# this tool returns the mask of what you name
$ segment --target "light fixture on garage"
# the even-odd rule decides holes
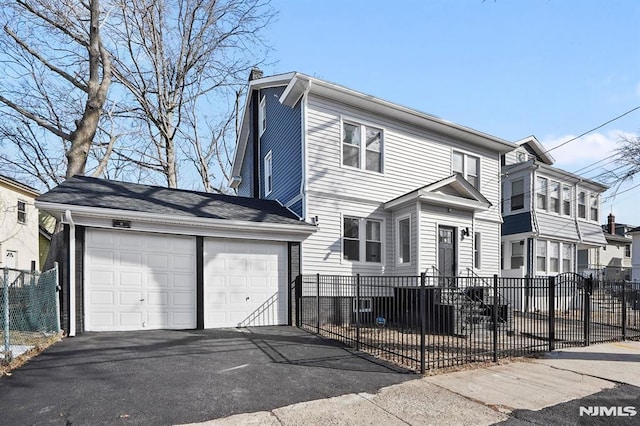
[[[311,223],[316,226],[320,225],[319,224],[319,219],[317,215],[311,218]]]
[[[112,227],[117,228],[131,229],[131,221],[124,220],[120,220],[114,219],[112,222]]]

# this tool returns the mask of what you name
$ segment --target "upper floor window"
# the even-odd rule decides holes
[[[524,208],[524,179],[519,179],[511,182],[511,211],[522,209]]]
[[[260,137],[264,132],[266,129],[266,98],[263,96],[259,104],[258,119],[259,133]]]
[[[536,182],[537,180],[536,189],[536,204],[538,209],[545,210],[547,209],[547,178],[537,177]]]
[[[398,247],[398,264],[406,264],[411,262],[410,229],[410,217],[404,217],[406,218],[399,219],[397,223]]]
[[[264,174],[265,196],[271,193],[273,189],[273,184],[272,161],[272,151],[269,151],[264,158]]]
[[[562,188],[562,214],[568,216],[572,215],[571,214],[571,188],[568,186],[563,185]]]
[[[363,168],[370,171],[382,173],[382,130],[372,127],[354,123],[343,122],[343,136],[342,143],[343,165],[358,168]]]
[[[590,219],[593,221],[597,221],[599,220],[599,216],[598,212],[599,208],[599,198],[597,194],[592,194],[591,197],[590,215]]]
[[[552,181],[550,185],[549,197],[550,211],[560,214],[560,183]]]
[[[26,224],[27,220],[26,207],[26,202],[22,201],[18,201],[17,204],[17,219],[18,223]]]
[[[353,261],[360,261],[362,257],[361,255],[364,251],[364,258],[366,262],[378,263],[382,263],[382,222],[374,220],[367,220],[354,217],[349,217],[345,216],[343,219],[343,259]]]
[[[477,231],[474,235],[474,264],[475,268],[481,268],[481,233]]]
[[[631,256],[631,246],[632,245],[628,244],[626,245],[625,246],[625,257],[630,258]]]
[[[452,157],[452,172],[460,174],[477,189],[479,189],[480,177],[480,158],[470,155],[455,151],[454,150]]]
[[[578,198],[577,202],[578,206],[578,217],[586,219],[586,194],[583,190],[578,193]]]

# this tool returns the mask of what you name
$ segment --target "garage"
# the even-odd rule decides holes
[[[205,261],[204,288],[204,318],[205,328],[269,325],[282,325],[287,323],[287,244],[282,242],[213,238],[205,239],[204,250]]]
[[[318,229],[307,223],[277,201],[174,189],[80,176],[74,176],[36,199],[36,207],[58,218],[64,229],[52,238],[52,246],[61,247],[57,252],[61,286],[60,298],[62,327],[70,337],[85,332],[149,330],[154,329],[196,329],[290,324],[293,317],[291,300],[293,283],[300,273],[301,242]]]
[[[85,254],[85,331],[117,331],[151,329],[187,329],[196,327],[195,238],[175,235],[120,231],[89,228],[86,233]]]

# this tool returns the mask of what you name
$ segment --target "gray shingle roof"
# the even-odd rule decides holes
[[[41,202],[79,206],[161,214],[169,216],[180,216],[280,224],[301,225],[305,224],[292,212],[275,201],[175,189],[100,179],[82,176],[75,176],[35,199]]]

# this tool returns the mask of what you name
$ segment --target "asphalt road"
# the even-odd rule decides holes
[[[80,425],[103,424],[168,424],[196,422],[224,417],[239,413],[268,410],[300,402],[359,392],[375,392],[382,387],[414,379],[415,375],[353,352],[336,342],[320,338],[291,327],[261,327],[250,329],[228,329],[195,331],[152,331],[109,333],[86,333],[79,337],[64,339],[7,377],[0,378],[0,424],[75,424]]]

